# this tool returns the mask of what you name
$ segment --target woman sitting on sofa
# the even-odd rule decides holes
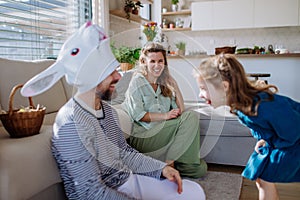
[[[181,176],[193,178],[198,178],[204,175],[208,169],[205,161],[199,159],[200,143],[200,137],[199,118],[191,111],[184,112],[184,107],[182,95],[176,82],[169,72],[166,55],[166,51],[160,43],[151,42],[146,44],[142,50],[139,62],[139,66],[132,78],[125,96],[125,100],[122,105],[134,122],[132,133],[128,140],[130,145],[139,151],[157,159],[164,161],[175,168],[180,172]]]

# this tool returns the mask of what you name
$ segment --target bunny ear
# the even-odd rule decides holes
[[[53,86],[58,80],[64,76],[64,70],[63,72],[64,67],[58,62],[55,62],[54,64],[45,70],[35,76],[25,83],[23,87],[21,89],[21,93],[24,97],[35,96],[44,92]]]

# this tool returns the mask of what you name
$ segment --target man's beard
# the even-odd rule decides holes
[[[115,98],[117,96],[117,92],[114,90],[111,94],[110,90],[106,90],[104,93],[100,91],[97,91],[96,94],[101,100],[108,101]]]

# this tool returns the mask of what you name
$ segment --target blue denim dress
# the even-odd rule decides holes
[[[266,100],[269,96],[265,93],[259,93],[255,101],[259,99],[261,100],[257,110],[258,114],[257,116],[248,116],[240,111],[236,111],[241,123],[242,123],[251,129],[251,134],[258,140],[263,139],[267,142],[266,146],[260,148],[260,154],[254,151],[250,157],[246,166],[242,174],[246,179],[255,180],[258,178],[271,182],[300,182],[300,103],[293,100],[287,97],[275,94],[273,101]]]

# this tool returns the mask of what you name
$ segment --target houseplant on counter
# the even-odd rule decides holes
[[[119,63],[120,63],[120,67],[122,71],[127,71],[133,68],[136,63],[137,60],[139,59],[141,48],[137,47],[132,47],[124,46],[116,47],[114,43],[112,43],[111,46],[112,52],[116,58]]]
[[[175,43],[175,45],[178,50],[178,55],[184,56],[185,54],[186,47],[186,43],[182,41]]]

